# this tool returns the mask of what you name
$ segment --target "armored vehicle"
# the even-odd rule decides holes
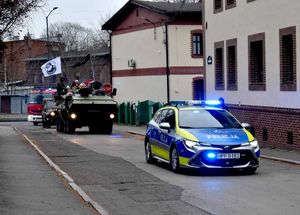
[[[75,132],[76,128],[80,128],[84,126],[88,126],[90,133],[95,133],[112,134],[113,122],[118,110],[117,106],[117,102],[113,100],[112,96],[116,94],[116,89],[109,95],[100,89],[96,90],[91,87],[76,90],[74,94],[70,92],[61,99],[57,99],[58,114],[57,118],[56,127],[57,131],[72,134]]]

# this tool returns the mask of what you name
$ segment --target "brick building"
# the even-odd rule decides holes
[[[5,42],[6,47],[3,60],[0,66],[0,79],[2,84],[7,83],[12,83],[18,81],[23,81],[26,85],[27,75],[27,63],[26,59],[34,58],[38,56],[44,55],[48,53],[47,41],[43,39],[33,39],[29,36],[25,36],[23,40],[14,40]],[[64,45],[61,43],[52,41],[49,45],[49,53],[53,56],[58,55],[64,51]]]
[[[283,1],[279,0],[204,0],[205,21],[205,56],[206,62],[205,66],[206,88],[206,95],[208,99],[216,99],[223,97],[228,106],[240,121],[249,123],[253,126],[252,131],[262,145],[273,146],[290,149],[300,149],[300,60],[298,51],[300,47],[299,31],[300,17],[300,5],[298,0]]]
[[[103,83],[111,83],[110,51],[109,48],[101,48],[98,52],[90,53],[91,59],[83,65],[75,68],[71,67],[75,64],[79,62],[85,57],[86,57],[87,53],[79,53],[81,52],[73,53],[65,53],[61,55],[62,67],[62,75],[67,78],[67,84],[71,85],[73,80],[75,80],[76,76],[79,76],[79,81],[82,82],[93,78],[93,70],[94,72],[95,79],[100,81]],[[41,67],[44,63],[48,61],[47,56],[41,56],[41,57],[26,59],[27,66],[27,84],[31,86],[43,86],[56,87],[59,75],[56,77],[52,76],[45,78],[42,73]]]

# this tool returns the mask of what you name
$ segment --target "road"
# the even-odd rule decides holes
[[[107,135],[91,135],[84,129],[78,131],[75,135],[57,134],[54,129],[43,129],[38,127],[23,125],[16,126],[36,143],[47,155],[65,171],[70,174],[82,189],[111,214],[211,214],[215,215],[266,214],[280,215],[285,214],[298,214],[300,207],[300,170],[299,166],[267,160],[262,160],[261,165],[256,175],[243,175],[239,173],[201,174],[194,171],[186,171],[181,174],[175,174],[164,164],[149,165],[145,161],[144,155],[143,140],[139,137],[127,134],[117,127],[111,136]]]

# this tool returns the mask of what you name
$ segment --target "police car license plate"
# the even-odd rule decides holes
[[[218,153],[217,155],[217,159],[239,159],[240,157],[240,153]]]

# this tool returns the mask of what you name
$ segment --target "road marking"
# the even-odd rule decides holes
[[[104,215],[109,215],[109,213],[102,207],[96,202],[89,197],[74,181],[72,178],[57,165],[35,144],[23,133],[17,128],[15,127],[13,127],[16,132],[17,132],[25,138],[31,145],[46,161],[50,166],[51,167],[68,182],[69,186],[86,202],[94,208],[99,214]]]

